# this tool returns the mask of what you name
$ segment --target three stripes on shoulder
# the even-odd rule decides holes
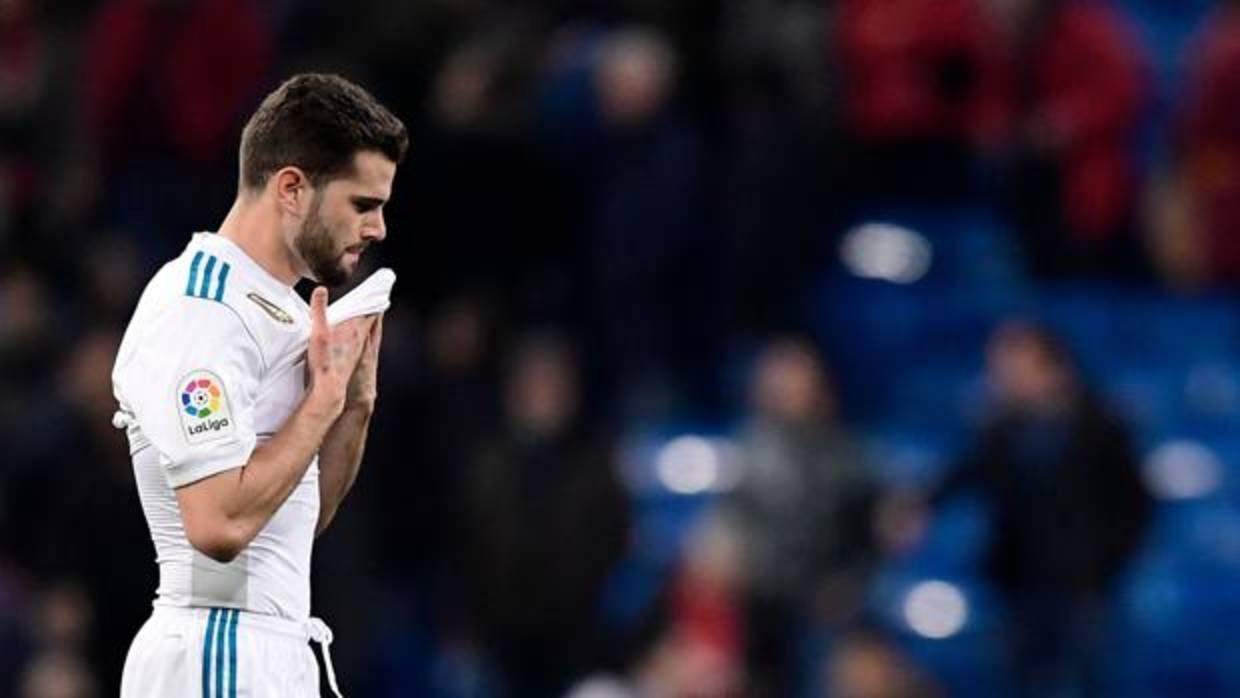
[[[227,280],[231,266],[226,262],[220,262],[215,255],[207,255],[201,250],[196,252],[191,262],[189,277],[185,292],[187,296],[195,297],[222,302]],[[205,267],[202,265],[205,257]]]

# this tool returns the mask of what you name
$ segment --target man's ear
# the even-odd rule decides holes
[[[308,212],[313,191],[309,179],[301,169],[289,165],[277,171],[272,177],[275,196],[282,210],[288,214],[299,218],[305,216]]]

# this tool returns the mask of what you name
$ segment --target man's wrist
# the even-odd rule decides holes
[[[326,390],[321,390],[314,387],[305,396],[306,407],[315,418],[330,422],[334,421],[340,414],[347,401],[338,393],[334,394]]]

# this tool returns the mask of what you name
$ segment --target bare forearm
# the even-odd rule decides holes
[[[330,430],[332,412],[317,409],[311,401],[305,401],[275,435],[256,449],[247,466],[241,469],[237,501],[239,505],[238,515],[255,520],[258,530],[274,515],[303,477],[316,452]]]
[[[256,448],[245,465],[177,490],[178,499],[188,534],[195,547],[218,559],[231,559],[253,540],[288,497],[300,481],[334,420],[335,410],[309,397],[273,437]]]
[[[320,475],[320,512],[316,535],[324,530],[330,523],[344,498],[353,486],[360,468],[373,409],[373,405],[361,405],[346,409],[329,429],[319,451]]]

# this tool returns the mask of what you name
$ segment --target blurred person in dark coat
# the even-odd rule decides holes
[[[432,586],[435,593],[451,593],[455,583],[444,577],[449,556],[458,543],[461,523],[461,487],[475,443],[493,431],[496,422],[493,329],[490,309],[481,300],[464,295],[449,299],[430,313],[420,342],[414,342],[412,320],[405,315],[396,315],[404,334],[390,333],[396,341],[408,342],[402,351],[393,350],[392,359],[404,363],[385,378],[392,400],[407,407],[375,423],[389,428],[376,430],[377,441],[371,457],[386,465],[384,479],[367,482],[365,490],[381,540],[414,538],[396,554],[385,555],[379,564],[383,574],[391,579],[406,581],[413,576]],[[441,597],[437,603],[446,606],[454,602]]]
[[[1042,696],[1057,691],[1089,688],[1091,640],[1090,627],[1120,573],[1141,544],[1153,506],[1140,478],[1139,465],[1128,428],[1111,414],[1084,384],[1069,352],[1052,333],[1034,325],[1010,322],[995,332],[987,349],[987,375],[997,400],[997,409],[966,458],[942,484],[934,498],[939,501],[970,490],[981,496],[990,508],[992,527],[984,572],[1008,601],[1014,678],[1028,696]]]
[[[797,657],[795,639],[806,617],[838,627],[847,624],[860,610],[868,569],[874,554],[870,523],[877,485],[862,447],[837,420],[837,402],[818,351],[803,340],[785,338],[770,342],[757,358],[752,381],[752,414],[737,437],[743,471],[737,487],[723,501],[723,519],[739,535],[746,602],[746,642],[753,679],[763,695],[786,695],[792,688],[782,682],[785,677],[794,675]]]
[[[505,422],[501,431],[478,447],[466,476],[465,507],[466,523],[461,542],[466,628],[500,670],[509,696],[558,696],[596,663],[602,640],[599,605],[605,579],[625,552],[628,533],[627,500],[614,472],[612,448],[589,433],[578,419],[580,397],[574,355],[562,340],[549,336],[526,337],[515,349],[506,381],[504,397]]]
[[[615,398],[622,413],[663,416],[710,402],[715,385],[716,336],[725,323],[720,317],[721,245],[710,224],[706,198],[707,152],[702,126],[684,108],[680,94],[681,56],[664,35],[648,27],[632,26],[606,32],[586,26],[565,34],[549,53],[554,61],[543,89],[540,129],[544,144],[574,189],[576,228],[582,232],[579,252],[585,301],[583,323],[588,329],[592,391],[605,399]]]
[[[50,19],[57,12],[46,3],[29,0],[7,0],[0,4],[0,259],[18,252],[16,231],[41,226],[74,205],[56,186],[77,151],[72,125],[74,91],[77,86],[73,45],[61,24]],[[22,235],[20,252],[26,257],[49,262],[56,259],[60,250],[42,228],[38,235]]]
[[[140,507],[132,497],[133,479],[127,447],[111,427],[111,387],[96,377],[109,371],[121,339],[117,328],[103,325],[74,336],[71,351],[53,368],[52,389],[43,394],[35,423],[23,422],[24,434],[12,438],[23,445],[20,470],[9,474],[0,491],[0,549],[9,548],[37,587],[46,588],[58,580],[73,580],[84,588],[80,601],[91,621],[82,623],[72,648],[74,657],[80,652],[99,679],[99,686],[118,687],[128,645],[150,606],[155,573],[150,567],[151,549],[133,542],[143,540],[146,530]],[[49,594],[52,609],[76,607],[64,602],[65,594]],[[81,522],[107,522],[107,526],[83,526]],[[48,613],[53,620],[72,613]]]

